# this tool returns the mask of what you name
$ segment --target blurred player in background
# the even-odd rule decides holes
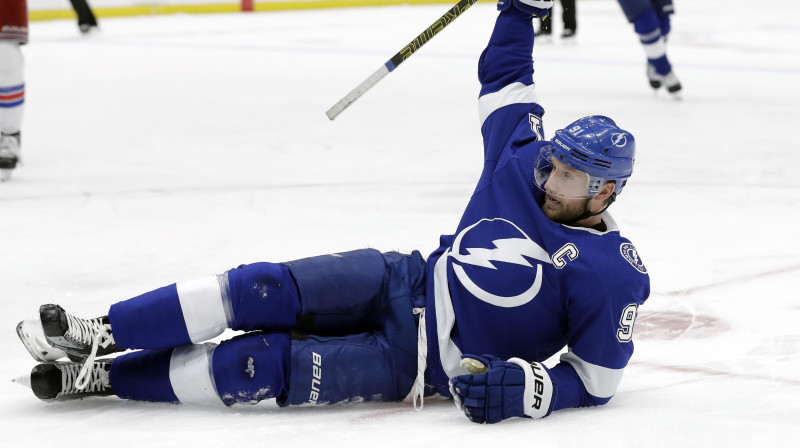
[[[562,6],[562,20],[563,24],[562,39],[570,39],[574,38],[577,30],[576,7],[576,0],[561,0],[560,2]],[[552,10],[551,14],[541,19],[541,25],[539,30],[536,35],[545,37],[552,35]]]
[[[646,54],[647,60],[646,73],[651,87],[656,90],[663,86],[671,94],[677,97],[682,87],[667,57],[667,37],[671,29],[670,17],[674,12],[673,0],[618,0],[628,20],[632,23]]]
[[[26,0],[0,0],[0,177],[0,181],[8,181],[20,160],[21,125],[22,123],[25,88],[23,74],[24,61],[20,46],[28,42],[28,17]]]
[[[90,33],[93,30],[97,29],[98,25],[96,18],[87,1],[88,0],[70,0],[73,8],[78,18],[78,23],[81,33],[86,34]]]
[[[53,304],[41,306],[38,319],[19,323],[18,336],[39,363],[25,379],[41,400],[54,401],[98,395],[162,402],[236,404],[274,398],[280,406],[411,399],[421,407],[423,397],[436,393],[451,397],[471,421],[492,423],[514,417],[542,418],[559,409],[607,404],[614,394],[633,350],[632,335],[638,308],[649,296],[649,277],[640,257],[607,211],[633,172],[635,138],[606,116],[591,116],[577,120],[544,141],[542,123],[543,110],[536,97],[533,81],[533,16],[543,16],[553,1],[502,0],[493,33],[479,63],[480,96],[478,102],[484,146],[484,166],[480,179],[454,234],[440,236],[440,247],[425,261],[417,250],[409,254],[364,249],[280,263],[252,263],[216,275],[169,285],[112,305],[105,317],[82,319]],[[218,344],[207,342],[229,328],[246,332]],[[549,367],[541,363],[566,347],[558,363]],[[140,349],[111,358],[105,357],[128,349]]]

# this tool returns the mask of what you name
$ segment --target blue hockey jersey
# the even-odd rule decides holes
[[[491,39],[479,62],[481,87],[479,106],[485,155],[482,175],[454,235],[441,236],[440,247],[427,259],[427,323],[429,377],[440,393],[449,396],[448,379],[468,372],[458,365],[462,354],[491,354],[504,359],[516,357],[531,361],[544,361],[565,347],[569,349],[549,371],[555,389],[550,410],[606,403],[615,393],[623,371],[633,351],[632,332],[637,309],[649,295],[648,273],[630,241],[622,237],[616,224],[607,212],[602,215],[605,230],[567,226],[553,222],[539,209],[544,194],[534,185],[533,166],[542,145],[541,118],[545,112],[538,102],[534,91],[532,55],[534,37],[531,16],[512,8],[499,14]]]

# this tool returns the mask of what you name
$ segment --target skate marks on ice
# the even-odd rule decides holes
[[[749,275],[741,275],[731,279],[722,280],[684,289],[661,293],[661,295],[674,297],[681,296],[686,296],[698,292],[723,287],[737,285],[772,276],[800,271],[800,265],[791,265],[785,267],[761,272],[757,272]]]
[[[757,302],[753,303],[752,312],[742,320],[732,317],[737,315],[735,308],[742,305],[726,301],[727,294],[717,296],[723,307],[719,309],[728,319],[708,308],[699,310],[695,303],[714,306],[706,300],[697,299],[693,296],[706,293],[715,294],[717,290],[732,287],[747,288],[757,281],[795,273],[800,270],[800,264],[788,266],[712,282],[688,288],[660,293],[654,292],[650,302],[659,308],[650,311],[646,305],[641,309],[636,324],[636,338],[646,343],[675,342],[693,340],[706,346],[698,353],[703,361],[683,363],[659,362],[670,355],[631,359],[631,365],[675,374],[673,383],[665,387],[717,379],[741,380],[771,383],[776,385],[800,387],[800,380],[791,375],[800,365],[800,335],[792,326],[790,331],[778,321],[759,327],[757,322],[764,319],[759,312],[761,308]],[[800,309],[789,302],[787,311]],[[659,354],[667,346],[655,346]],[[780,307],[772,311],[780,314]],[[772,304],[779,307],[781,302],[776,302]],[[743,331],[750,335],[743,338]],[[695,351],[700,346],[692,345]]]
[[[710,314],[700,313],[685,298],[696,293],[703,292],[719,288],[735,286],[770,277],[800,271],[800,265],[791,265],[785,267],[717,281],[688,288],[660,293],[653,291],[654,300],[660,301],[659,297],[671,299],[673,309],[648,310],[646,304],[640,311],[636,323],[637,339],[646,340],[674,340],[684,338],[706,338],[726,332],[730,329],[730,324],[721,318]]]
[[[728,363],[717,363],[705,365],[670,365],[661,363],[646,361],[631,361],[631,364],[642,367],[682,374],[682,378],[672,385],[706,380],[715,377],[734,379],[741,379],[753,381],[761,381],[784,384],[790,386],[800,387],[800,379],[790,378],[772,375],[753,373],[744,373],[735,371],[731,369]],[[793,338],[800,340],[800,335],[792,335]]]
[[[726,332],[731,325],[720,318],[708,315],[699,315],[689,311],[655,311],[651,312],[641,311],[636,324],[636,338],[640,340],[672,340],[684,338],[704,338]]]

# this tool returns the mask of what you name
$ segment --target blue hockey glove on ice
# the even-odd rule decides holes
[[[457,407],[461,409],[470,420],[477,423],[496,423],[512,417],[521,417],[542,418],[549,414],[552,402],[554,388],[546,368],[539,363],[529,363],[516,357],[505,361],[491,355],[462,355],[461,366],[471,373],[450,379],[450,390],[455,400]]]
[[[504,11],[510,8],[512,4],[518,9],[524,12],[532,14],[532,15],[543,19],[548,16],[550,12],[549,10],[553,5],[553,0],[498,0],[497,7],[498,11]]]

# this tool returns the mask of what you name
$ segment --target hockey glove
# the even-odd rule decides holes
[[[457,407],[461,409],[470,420],[477,423],[496,423],[512,417],[521,417],[542,418],[549,414],[553,395],[553,386],[546,368],[539,363],[529,363],[517,358],[511,358],[508,362],[491,355],[462,355],[461,365],[471,374],[458,376],[450,380],[450,390],[455,400]]]
[[[553,0],[498,0],[497,7],[498,11],[504,11],[510,8],[512,4],[518,9],[524,12],[532,14],[532,15],[543,19],[548,16],[550,12],[549,10],[553,5]]]

